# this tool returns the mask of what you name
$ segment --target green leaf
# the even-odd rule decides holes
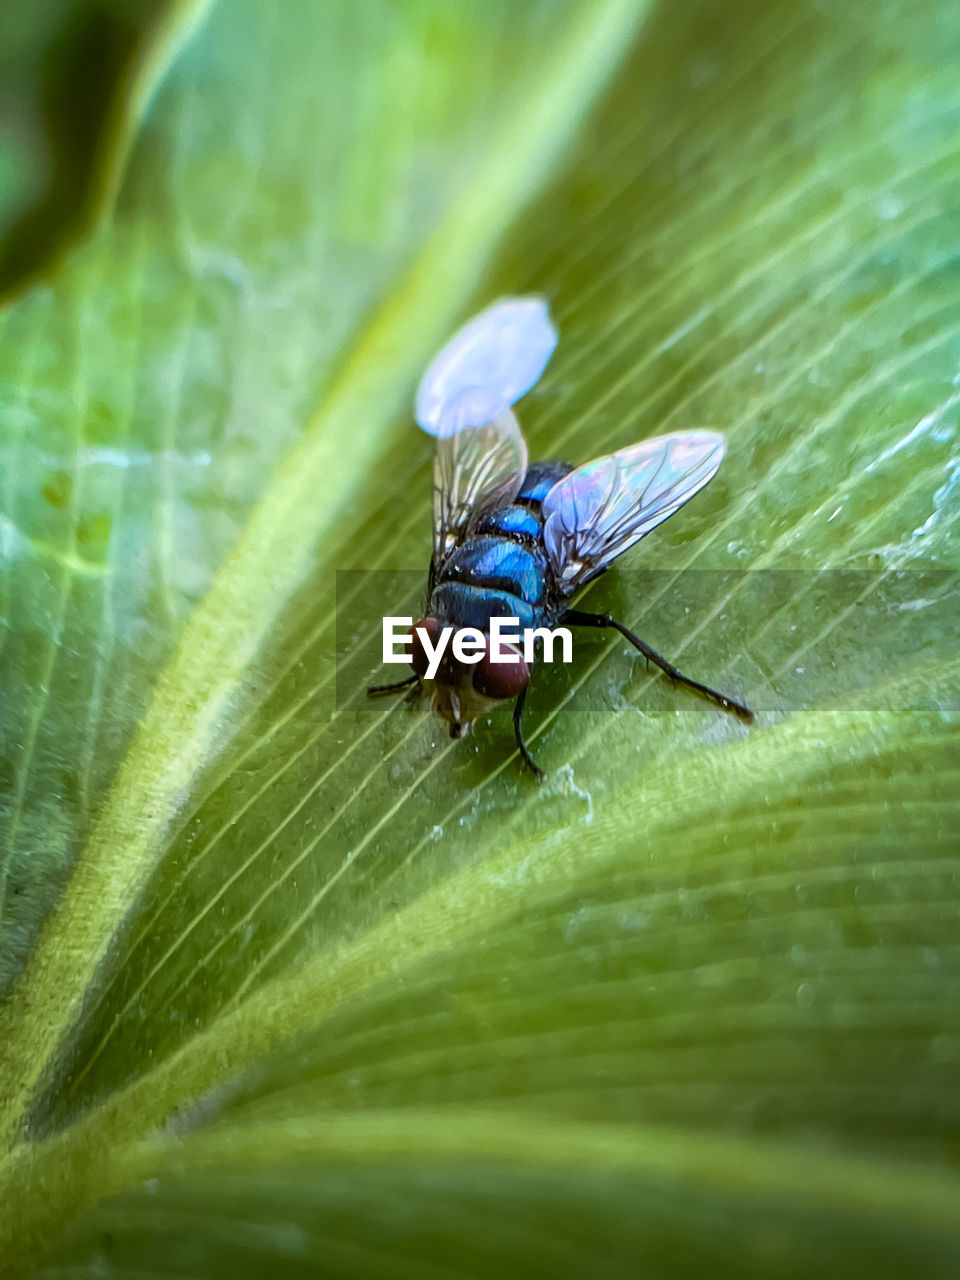
[[[0,71],[4,85],[0,112],[0,298],[7,299],[39,272],[47,270],[66,246],[109,213],[135,128],[177,47],[209,6],[209,0],[38,0],[34,5],[8,7],[0,16]]]
[[[194,15],[142,110],[116,194],[84,242],[0,318],[4,783],[1,1270],[48,1275],[675,1275],[955,1275],[958,1259],[958,734],[958,546],[960,29],[946,0],[847,6],[637,2],[307,4],[243,0]],[[425,362],[458,322],[502,293],[547,295],[561,338],[545,380],[518,408],[533,455],[581,460],[661,431],[704,426],[725,432],[729,452],[716,481],[588,594],[685,669],[758,709],[749,730],[644,671],[623,644],[591,634],[572,666],[537,673],[527,736],[549,779],[540,789],[520,771],[505,713],[453,744],[429,714],[364,700],[378,664],[378,617],[418,608],[429,541],[430,442],[410,423],[411,394]]]

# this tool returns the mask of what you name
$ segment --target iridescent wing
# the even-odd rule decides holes
[[[427,434],[442,435],[447,411],[465,392],[478,393],[477,403],[486,415],[482,420],[466,422],[461,411],[462,426],[480,426],[490,419],[490,409],[496,412],[516,402],[538,381],[556,345],[557,334],[550,320],[546,301],[536,297],[503,299],[476,316],[447,343],[430,364],[419,385],[416,402],[416,419]]]
[[[449,554],[462,540],[471,522],[497,506],[509,504],[520,488],[527,465],[527,449],[515,417],[509,407],[490,412],[481,393],[467,392],[446,409],[440,421],[434,467],[434,535],[431,568],[433,577]]]
[[[558,341],[545,302],[538,297],[503,299],[474,318],[449,341],[430,364],[419,385],[416,404],[417,421],[424,430],[438,439],[434,470],[434,545],[430,580],[467,531],[470,522],[496,506],[509,503],[520,487],[527,465],[527,449],[510,406],[538,381]]]
[[[542,505],[544,520],[544,541],[550,563],[568,595],[608,567],[610,563],[692,498],[715,474],[725,453],[724,437],[712,432],[682,432],[652,439],[581,466],[559,481],[548,493]]]

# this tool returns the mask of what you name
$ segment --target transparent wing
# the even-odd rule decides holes
[[[433,360],[420,382],[416,402],[416,417],[420,426],[431,435],[441,435],[446,410],[466,392],[485,395],[484,405],[497,411],[515,403],[539,380],[557,342],[557,334],[550,320],[546,301],[536,297],[502,299],[478,315],[454,335]],[[462,424],[480,426],[489,418]]]
[[[496,506],[508,504],[519,490],[527,465],[527,449],[515,417],[509,408],[504,408],[479,425],[473,425],[485,400],[471,392],[457,399],[444,413],[437,443],[434,467],[434,537],[432,566],[435,573],[449,554],[462,540],[470,521]]]
[[[715,475],[725,451],[723,436],[709,432],[685,432],[654,438],[617,453],[591,461],[567,475],[550,490],[543,503],[545,547],[553,569],[568,593],[583,585],[695,495]]]

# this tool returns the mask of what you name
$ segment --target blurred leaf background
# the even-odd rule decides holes
[[[750,1276],[956,1275],[960,1200],[957,547],[960,381],[960,21],[952,4],[586,0],[308,0],[162,4],[50,0],[0,17],[0,332],[2,867],[0,962],[0,1269],[11,1275]],[[620,643],[588,638],[573,668],[544,672],[531,695],[531,742],[550,779],[540,790],[519,770],[506,715],[455,745],[425,713],[363,703],[384,603],[337,569],[395,570],[389,612],[415,610],[428,548],[430,445],[410,422],[411,393],[426,361],[457,323],[501,293],[548,296],[562,339],[544,381],[519,407],[532,454],[580,460],[660,431],[707,425],[727,433],[728,457],[715,483],[590,594],[685,668],[758,706],[749,731],[650,678]]]

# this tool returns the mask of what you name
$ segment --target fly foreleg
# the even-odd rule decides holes
[[[422,689],[419,676],[415,673],[400,681],[391,684],[368,686],[367,691],[367,697],[380,697],[399,693],[407,688],[407,701],[419,696]]]
[[[525,743],[522,728],[522,714],[527,692],[525,687],[516,700],[513,717],[517,745],[524,762],[533,773],[539,783],[545,776],[543,772],[536,764],[530,755]]]
[[[611,628],[617,630],[648,660],[660,668],[673,682],[691,689],[708,699],[725,711],[737,717],[750,724],[754,718],[753,712],[747,707],[703,684],[686,676],[626,627],[608,615],[591,614],[575,610],[568,610],[559,618],[559,624],[604,629]]]

